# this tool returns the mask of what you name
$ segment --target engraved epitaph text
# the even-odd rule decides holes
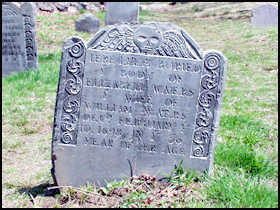
[[[10,75],[10,74],[26,70],[32,68],[37,69],[37,48],[35,34],[35,21],[33,8],[32,3],[27,3],[22,4],[20,8],[12,3],[2,3],[2,72],[4,76]]]
[[[164,26],[159,23],[152,24],[141,24],[113,26],[107,27],[97,33],[94,38],[86,44],[79,38],[70,38],[64,43],[54,122],[52,149],[53,176],[57,184],[78,186],[91,182],[104,186],[107,181],[145,173],[159,177],[163,177],[171,171],[182,159],[184,168],[192,168],[200,171],[211,170],[220,112],[225,74],[225,59],[218,51],[209,51],[201,53],[198,46],[183,30],[173,29],[166,30]]]

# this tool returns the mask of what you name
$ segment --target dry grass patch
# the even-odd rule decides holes
[[[93,35],[93,34],[85,32],[77,32],[75,29],[75,21],[79,18],[80,14],[54,13],[50,13],[40,12],[36,18],[36,22],[37,38],[39,44],[38,51],[40,53],[54,53],[61,49],[63,45],[64,41],[73,36],[77,36],[81,37],[84,41],[88,41]],[[101,20],[100,29],[104,26],[103,20]]]

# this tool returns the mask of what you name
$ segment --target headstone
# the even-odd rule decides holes
[[[2,76],[7,76],[13,73],[15,73],[29,69],[37,69],[38,62],[37,53],[36,31],[35,26],[36,24],[34,14],[34,10],[35,6],[31,3],[26,2],[21,5],[20,8],[13,4],[4,2],[6,3],[2,3]]]
[[[66,2],[55,2],[54,4],[59,11],[67,11],[68,7],[69,7],[70,3]]]
[[[106,17],[105,21],[105,25],[109,25],[121,23],[138,23],[139,6],[139,2],[105,2]]]
[[[37,4],[38,8],[42,11],[50,12],[54,12],[55,8],[55,6],[50,2],[38,2]]]
[[[269,4],[265,4],[257,7],[253,9],[253,15],[251,19],[251,24],[255,26],[263,27],[268,26],[278,25],[278,9],[273,5]]]
[[[80,4],[82,7],[82,8],[86,10],[88,6],[88,3],[86,2],[80,2]]]
[[[70,5],[71,6],[75,7],[78,11],[79,10],[83,9],[82,5],[78,2],[71,2]]]
[[[94,33],[98,31],[100,26],[99,19],[92,15],[85,13],[87,14],[82,14],[79,19],[75,22],[75,27],[77,31],[87,32]]]
[[[155,22],[139,24],[124,24],[108,26],[101,30],[87,43],[77,37],[72,37],[64,42],[55,111],[52,144],[52,174],[56,185],[82,186],[89,182],[103,187],[106,182],[143,174],[155,176],[159,179],[166,177],[183,160],[182,164],[185,169],[191,168],[201,172],[212,169],[216,139],[219,122],[223,92],[225,81],[226,59],[220,52],[213,50],[202,52],[194,40],[183,30],[176,26],[164,23]]]

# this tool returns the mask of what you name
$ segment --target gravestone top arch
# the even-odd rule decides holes
[[[150,22],[141,24],[123,24],[107,26],[95,34],[93,38],[86,43],[78,37],[72,37],[65,41],[63,48],[54,120],[52,147],[52,161],[53,165],[52,174],[56,184],[63,185],[81,186],[89,182],[104,186],[107,181],[117,180],[134,175],[147,174],[161,178],[167,175],[183,160],[183,168],[191,168],[201,172],[212,170],[215,144],[219,122],[223,92],[225,82],[226,58],[219,52],[215,50],[201,51],[197,43],[182,29],[170,23]]]

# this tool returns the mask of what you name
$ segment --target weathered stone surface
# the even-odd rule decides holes
[[[20,7],[20,3],[18,2],[10,2],[13,4],[17,6],[18,7]]]
[[[147,174],[161,178],[165,177],[183,160],[183,167],[195,169],[201,172],[207,170],[211,171],[213,160],[225,79],[226,59],[220,52],[213,50],[201,52],[198,45],[188,34],[178,27],[168,28],[166,23],[147,23],[143,24],[125,24],[109,26],[100,31],[86,44],[78,37],[69,38],[64,44],[55,111],[52,146],[52,160],[53,166],[52,173],[56,184],[63,185],[81,186],[89,182],[104,186],[106,182],[136,175]]]
[[[74,14],[78,12],[77,8],[73,6],[69,6],[68,9],[68,13],[73,14]]]
[[[11,3],[2,3],[2,76],[7,76],[11,74],[26,70],[31,68],[36,69],[38,64],[37,49],[35,22],[34,11],[35,5],[27,2],[22,4],[20,8],[15,5]]]
[[[69,7],[70,3],[66,2],[58,2],[54,3],[54,4],[59,11],[67,11],[68,7]]]
[[[82,8],[86,10],[88,6],[88,3],[84,2],[80,2],[80,4],[82,7]]]
[[[93,13],[97,13],[101,11],[100,7],[94,6],[96,5],[92,3],[92,4],[87,5],[87,9],[90,11],[95,12]]]
[[[110,25],[120,23],[138,23],[139,6],[139,2],[105,2],[106,17],[105,22],[106,25]]]
[[[38,8],[43,11],[52,12],[55,10],[54,6],[49,2],[38,2],[37,5]]]
[[[267,5],[262,5],[257,7],[253,9],[253,15],[251,19],[251,24],[255,26],[263,27],[268,26],[278,25],[278,10],[275,6],[270,4],[265,4]]]
[[[100,26],[100,24],[99,19],[94,16],[90,14],[82,14],[79,19],[75,22],[75,27],[77,31],[89,32],[94,33],[98,31]]]
[[[82,6],[79,2],[72,2],[71,1],[70,6],[72,6],[79,10],[84,8]]]

